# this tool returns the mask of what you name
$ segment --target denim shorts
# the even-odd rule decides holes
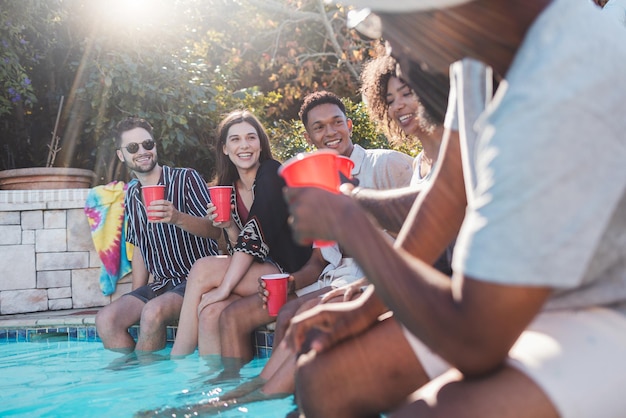
[[[132,295],[146,303],[150,300],[155,298],[167,292],[173,292],[183,297],[185,292],[187,281],[183,280],[180,284],[176,285],[174,281],[170,279],[160,282],[147,284],[128,293],[128,295]]]

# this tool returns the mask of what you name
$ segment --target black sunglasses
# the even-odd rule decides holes
[[[134,142],[130,142],[127,146],[121,147],[119,148],[124,148],[131,154],[138,152],[140,144]],[[151,139],[145,139],[141,144],[144,149],[148,151],[153,149],[155,146],[155,141]]]

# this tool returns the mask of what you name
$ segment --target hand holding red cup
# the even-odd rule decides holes
[[[316,187],[334,193],[338,194],[340,183],[338,156],[336,152],[329,150],[318,150],[318,151],[307,153],[300,153],[285,162],[278,172],[284,178],[287,185],[291,187]],[[313,244],[317,247],[333,246],[335,242],[331,241],[315,240]]]
[[[280,273],[276,274],[270,274],[261,276],[261,278],[265,284],[265,289],[268,291],[267,302],[268,315],[272,316],[277,316],[280,309],[287,302],[288,284],[290,275],[287,273]]]
[[[160,200],[164,200],[165,196],[165,185],[147,185],[141,187],[144,203],[146,209],[149,213],[148,209],[153,201]],[[161,218],[148,214],[148,220],[151,221],[160,220]]]
[[[211,202],[215,206],[217,217],[212,221],[217,222],[228,222],[231,218],[231,200],[232,186],[213,186],[209,187],[209,191]]]

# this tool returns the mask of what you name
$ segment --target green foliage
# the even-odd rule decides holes
[[[315,149],[309,145],[304,137],[304,127],[298,118],[289,121],[283,120],[276,121],[271,125],[266,127],[272,142],[272,150],[274,158],[282,162],[301,152],[308,152]]]
[[[327,88],[345,98],[354,123],[354,141],[366,147],[390,147],[386,140],[368,120],[358,94],[358,75],[361,64],[370,57],[371,46],[346,28],[345,9],[319,0],[151,0],[138,10],[129,9],[135,2],[120,0],[101,2],[86,0],[0,0],[0,35],[3,48],[0,54],[0,135],[3,139],[0,169],[42,165],[45,161],[61,97],[65,97],[58,134],[62,139],[56,165],[95,169],[102,183],[128,176],[115,154],[111,128],[128,114],[144,117],[154,126],[161,163],[196,168],[208,179],[213,176],[215,128],[224,114],[235,108],[250,108],[261,120],[269,131],[276,159],[283,160],[308,149],[297,114],[302,98],[311,91]]]
[[[19,4],[6,0],[2,0],[0,4],[0,42],[2,46],[0,50],[0,116],[11,113],[16,106],[21,106],[23,110],[27,110],[37,101],[31,81],[32,67],[38,63],[42,57],[42,50],[48,46],[49,41],[43,36],[52,23],[48,18],[49,4],[29,0],[25,0]]]
[[[416,155],[420,151],[405,147],[400,147],[392,146],[384,135],[380,131],[368,116],[365,105],[362,102],[356,103],[349,98],[343,98],[342,100],[346,108],[347,117],[353,121],[353,130],[352,139],[353,143],[358,144],[365,148],[397,149],[410,155]],[[268,130],[272,143],[272,148],[275,158],[281,161],[284,161],[300,152],[309,152],[315,149],[308,144],[304,137],[304,127],[299,119],[293,119],[289,121],[281,120],[273,124]]]
[[[64,17],[62,11],[57,10],[58,1],[43,2],[34,0],[13,1],[0,0],[0,137],[5,139],[2,143],[0,169],[13,166],[20,163],[20,159],[34,159],[29,133],[24,124],[24,119],[33,118],[37,111],[34,105],[45,100],[39,99],[34,86],[37,66],[43,64],[45,56],[44,51],[47,51],[54,42],[48,34],[58,28],[58,24]],[[9,144],[13,139],[15,144]],[[43,158],[38,161],[44,161],[45,153]]]

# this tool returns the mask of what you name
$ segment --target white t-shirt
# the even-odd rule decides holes
[[[619,20],[622,24],[626,25],[626,0],[609,0],[607,4],[604,7],[605,13],[609,13]]]
[[[359,180],[359,187],[364,188],[384,190],[404,187],[409,185],[413,172],[413,158],[406,154],[397,151],[384,149],[365,149],[355,143],[350,159],[356,164],[352,171],[352,175]]]
[[[626,116],[626,32],[617,19],[588,2],[554,0],[528,31],[526,38],[496,96],[479,122],[476,153],[463,162],[476,170],[476,184],[471,189],[466,217],[457,240],[453,262],[453,269],[475,279],[501,284],[554,287],[555,291],[545,308],[571,308],[625,303],[626,299]]]
[[[355,163],[351,174],[359,180],[359,187],[377,189],[393,189],[407,186],[410,182],[413,172],[411,157],[398,151],[379,149],[365,149],[355,143],[350,159]],[[336,244],[332,246],[320,248],[323,258],[329,263],[324,269],[317,281],[296,291],[299,297],[328,286],[339,287],[349,284],[365,276],[357,263],[351,258],[345,258]]]

